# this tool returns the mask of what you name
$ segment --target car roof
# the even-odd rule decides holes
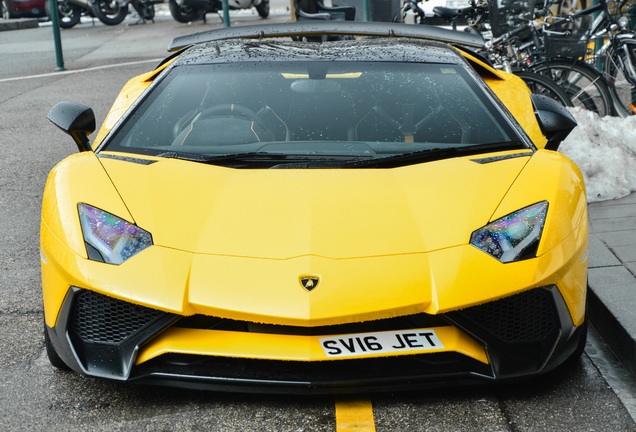
[[[328,36],[402,38],[428,40],[460,45],[473,48],[484,48],[484,42],[482,36],[471,33],[455,31],[439,27],[420,25],[410,25],[401,23],[344,21],[299,21],[295,22],[246,26],[227,27],[174,38],[167,50],[173,52],[194,45],[207,42],[235,39],[295,38]]]
[[[415,62],[466,65],[465,59],[448,45],[436,41],[392,39],[372,39],[338,41],[327,44],[323,44],[284,40],[227,40],[197,44],[181,54],[173,65],[217,63],[291,61],[303,60],[307,61],[394,62]]]

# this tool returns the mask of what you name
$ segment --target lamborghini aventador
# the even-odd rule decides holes
[[[556,149],[576,124],[568,111],[553,100],[531,94],[519,78],[494,69],[472,51],[480,44],[472,35],[429,27],[384,23],[296,23],[218,29],[174,40],[171,55],[154,70],[130,80],[116,100],[94,139],[95,117],[90,107],[63,101],[50,110],[49,120],[72,137],[80,151],[60,162],[49,175],[42,198],[41,255],[46,347],[52,365],[90,376],[130,382],[230,391],[297,393],[335,393],[397,390],[460,383],[496,382],[541,375],[582,354],[586,339],[587,211],[584,182],[577,166]]]

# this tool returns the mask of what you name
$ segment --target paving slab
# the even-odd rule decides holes
[[[619,359],[632,374],[636,374],[636,194],[632,194],[621,199],[589,204],[590,228],[589,245],[590,249],[589,272],[589,320]]]

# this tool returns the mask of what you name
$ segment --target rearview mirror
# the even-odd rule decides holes
[[[562,105],[558,102],[544,95],[535,94],[531,94],[531,98],[534,108],[536,117],[542,132],[548,141],[545,146],[546,149],[556,151],[561,143],[578,124],[570,112]]]
[[[95,118],[93,110],[86,106],[81,104],[63,101],[55,105],[49,112],[47,118],[54,124],[63,131],[71,136],[77,145],[80,151],[92,151],[88,136],[95,131]]]

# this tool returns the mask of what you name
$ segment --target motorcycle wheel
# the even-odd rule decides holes
[[[181,6],[177,4],[176,0],[169,0],[169,7],[171,14],[176,21],[182,23],[188,23],[194,21],[198,19],[200,15],[200,11],[198,9],[188,6]]]
[[[122,7],[117,0],[96,0],[93,6],[93,12],[98,19],[103,23],[107,25],[117,25],[124,21],[128,13],[128,5]]]
[[[65,29],[72,28],[80,22],[82,11],[81,7],[76,5],[72,4],[65,0],[57,0],[58,16],[58,23],[61,28]],[[48,0],[45,3],[45,10],[46,14],[49,19],[51,18],[50,1]]]
[[[255,7],[258,13],[261,18],[266,18],[269,16],[270,10],[270,0],[262,0],[260,4],[256,6]]]

